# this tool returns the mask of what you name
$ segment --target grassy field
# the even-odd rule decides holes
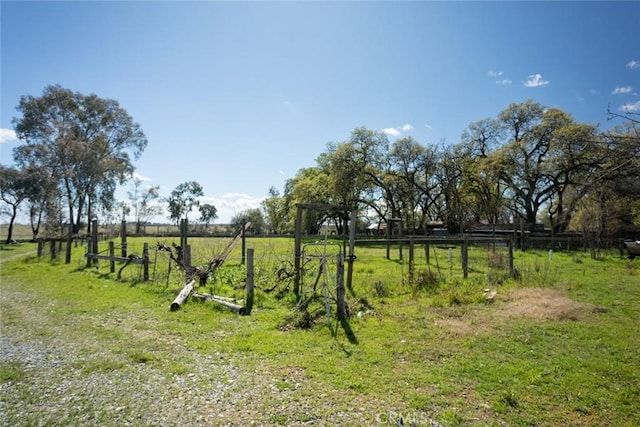
[[[413,277],[395,249],[388,261],[382,247],[357,248],[352,292],[347,293],[351,319],[341,324],[325,316],[324,298],[317,298],[304,316],[294,310],[295,298],[285,291],[291,280],[278,281],[277,268],[289,273],[293,250],[292,239],[252,239],[246,242],[256,253],[256,302],[251,316],[242,317],[210,302],[189,301],[179,312],[169,312],[169,305],[184,283],[182,272],[169,271],[164,255],[153,252],[155,282],[142,282],[136,266],[119,282],[103,261],[98,268],[83,268],[82,248],[75,249],[71,266],[32,255],[36,245],[2,246],[0,292],[3,345],[0,390],[5,425],[157,425],[148,419],[155,412],[160,425],[189,425],[208,421],[208,425],[381,425],[396,425],[401,417],[405,425],[450,426],[636,426],[640,418],[640,264],[612,253],[597,261],[582,253],[515,252],[516,277],[508,277],[503,252],[472,248],[470,277],[462,280],[458,252],[432,248],[429,264],[423,250],[418,253]],[[225,265],[202,291],[242,298],[244,270],[237,247]],[[192,239],[196,264],[220,253],[228,239]],[[40,343],[49,349],[42,361],[18,358],[18,346]],[[120,385],[108,403],[95,398],[110,385],[87,393],[89,380]],[[307,263],[303,289],[308,296],[318,275],[319,257]],[[331,261],[340,246],[305,245],[306,255],[326,255]],[[74,354],[71,362],[51,363],[54,354]],[[318,290],[334,286],[332,276],[320,276]],[[142,239],[129,242],[130,251],[141,251]],[[486,289],[497,292],[493,303],[486,302]],[[183,384],[194,382],[187,397]]]

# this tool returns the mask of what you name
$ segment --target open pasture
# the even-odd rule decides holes
[[[192,425],[198,423],[222,425],[396,425],[401,417],[405,425],[445,426],[528,425],[637,425],[640,405],[640,271],[637,261],[623,259],[613,253],[595,261],[584,253],[515,252],[515,275],[509,276],[500,252],[477,246],[470,250],[470,277],[462,279],[458,249],[438,248],[432,248],[428,264],[424,250],[415,250],[415,270],[410,278],[406,247],[401,262],[397,246],[387,261],[385,247],[356,247],[352,289],[346,296],[352,316],[343,324],[325,317],[323,295],[309,308],[310,322],[296,320],[292,292],[276,292],[287,286],[286,273],[278,283],[278,270],[292,263],[293,239],[247,238],[246,247],[255,249],[256,302],[251,316],[242,317],[210,302],[189,301],[179,312],[169,312],[169,304],[184,283],[184,273],[174,270],[168,275],[168,264],[158,253],[155,281],[140,282],[133,273],[119,282],[102,261],[97,268],[85,268],[81,248],[74,252],[72,265],[29,255],[28,245],[1,253],[2,363],[0,393],[4,425],[63,424],[72,425]],[[217,294],[242,296],[243,269],[240,244],[205,286]],[[326,255],[328,272],[339,245],[316,245],[308,240],[303,293],[333,280],[318,273],[318,265]],[[193,239],[189,239],[196,266],[221,252],[229,239]],[[129,251],[138,251],[145,238],[129,240]],[[485,289],[497,291],[492,303],[487,302]]]

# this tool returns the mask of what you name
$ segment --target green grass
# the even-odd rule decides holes
[[[294,300],[289,292],[282,299],[264,291],[276,285],[276,269],[292,260],[293,242],[288,239],[248,238],[247,247],[256,248],[256,302],[252,316],[240,317],[210,302],[188,301],[179,312],[169,312],[169,304],[184,282],[181,273],[174,271],[168,276],[166,261],[156,258],[157,282],[140,282],[133,266],[127,281],[117,281],[104,262],[97,268],[83,269],[82,249],[75,251],[71,265],[30,256],[3,261],[1,290],[37,294],[37,303],[48,300],[47,323],[28,324],[34,334],[48,334],[48,324],[69,324],[75,335],[96,337],[114,346],[113,356],[104,360],[90,355],[97,350],[86,344],[87,361],[82,368],[87,373],[124,369],[129,364],[150,364],[171,374],[184,374],[189,362],[173,360],[170,342],[177,342],[200,355],[214,355],[237,362],[243,369],[274,378],[276,388],[302,401],[316,399],[319,393],[333,403],[331,411],[348,411],[360,400],[382,402],[377,414],[371,414],[370,421],[391,421],[391,414],[402,414],[426,425],[429,419],[448,426],[469,425],[637,425],[640,404],[640,273],[634,263],[611,254],[597,261],[582,253],[555,253],[550,261],[547,252],[516,252],[514,263],[518,275],[510,279],[499,256],[483,248],[472,248],[469,279],[462,279],[457,249],[449,263],[447,250],[433,249],[428,265],[423,251],[416,251],[416,273],[411,281],[406,258],[400,262],[396,249],[387,261],[384,247],[357,248],[353,288],[347,299],[353,315],[348,322],[326,321],[323,299],[309,308],[319,315],[310,329],[288,328],[284,320],[293,313]],[[238,247],[204,291],[242,298],[243,268]],[[227,239],[191,239],[196,262],[202,262],[225,246]],[[37,304],[26,299],[2,307],[2,324],[29,323],[21,314],[21,305]],[[3,365],[0,374],[0,381],[21,381],[21,365]],[[309,262],[303,288],[309,291],[317,274],[317,261]],[[285,414],[272,414],[270,423],[284,425],[294,420]],[[494,304],[486,304],[483,291],[488,287],[498,292]],[[143,240],[131,239],[131,251],[140,250]],[[3,249],[2,260],[11,254]],[[28,243],[19,249],[28,253]],[[524,294],[522,288],[537,289]]]
[[[17,381],[24,377],[24,373],[20,363],[16,362],[11,362],[7,363],[3,363],[0,367],[0,384]]]

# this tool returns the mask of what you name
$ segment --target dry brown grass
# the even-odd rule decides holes
[[[513,291],[506,297],[506,302],[498,308],[499,314],[508,318],[527,318],[541,320],[552,320],[556,321],[569,320],[577,321],[584,320],[588,315],[594,311],[595,307],[590,304],[577,302],[568,298],[563,291],[545,288],[521,288]]]
[[[461,336],[477,335],[485,333],[490,330],[492,325],[488,321],[484,322],[480,320],[484,315],[478,314],[471,314],[471,313],[461,318],[446,318],[435,321],[435,325],[450,334]]]
[[[502,321],[512,319],[523,318],[544,321],[584,321],[593,313],[599,311],[598,307],[586,303],[582,303],[569,299],[562,290],[543,288],[521,288],[512,291],[505,295],[497,294],[496,303],[462,313],[454,308],[441,310],[442,318],[435,321],[435,325],[443,329],[445,333],[462,336],[476,335],[488,333],[497,328]]]

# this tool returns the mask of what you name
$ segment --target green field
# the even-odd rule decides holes
[[[341,245],[305,245],[305,254],[312,256],[305,265],[303,292],[308,297],[318,276],[318,294],[304,314],[296,311],[289,278],[279,280],[278,269],[289,272],[294,248],[292,239],[249,238],[246,246],[255,250],[256,301],[251,316],[240,316],[211,302],[188,301],[179,311],[171,312],[168,307],[185,282],[182,271],[169,271],[166,255],[151,250],[153,282],[141,282],[139,267],[127,267],[120,282],[105,261],[96,267],[84,268],[83,247],[74,248],[71,265],[34,256],[35,244],[2,247],[0,294],[3,344],[0,391],[3,425],[395,425],[402,416],[404,425],[477,426],[636,426],[640,421],[640,264],[612,253],[594,261],[585,253],[515,252],[515,275],[511,278],[505,265],[506,250],[475,247],[470,252],[470,278],[462,279],[458,251],[432,247],[428,264],[424,250],[417,250],[413,274],[409,273],[406,248],[400,261],[397,247],[386,260],[384,247],[356,248],[353,286],[347,297],[351,318],[342,324],[326,316],[323,288],[334,289],[333,260]],[[200,292],[243,298],[245,271],[238,246],[223,266]],[[190,239],[195,263],[203,263],[223,250],[229,239]],[[129,241],[129,251],[140,252],[144,238]],[[317,275],[323,254],[327,258],[328,276]],[[486,302],[487,289],[497,292],[493,303]]]

